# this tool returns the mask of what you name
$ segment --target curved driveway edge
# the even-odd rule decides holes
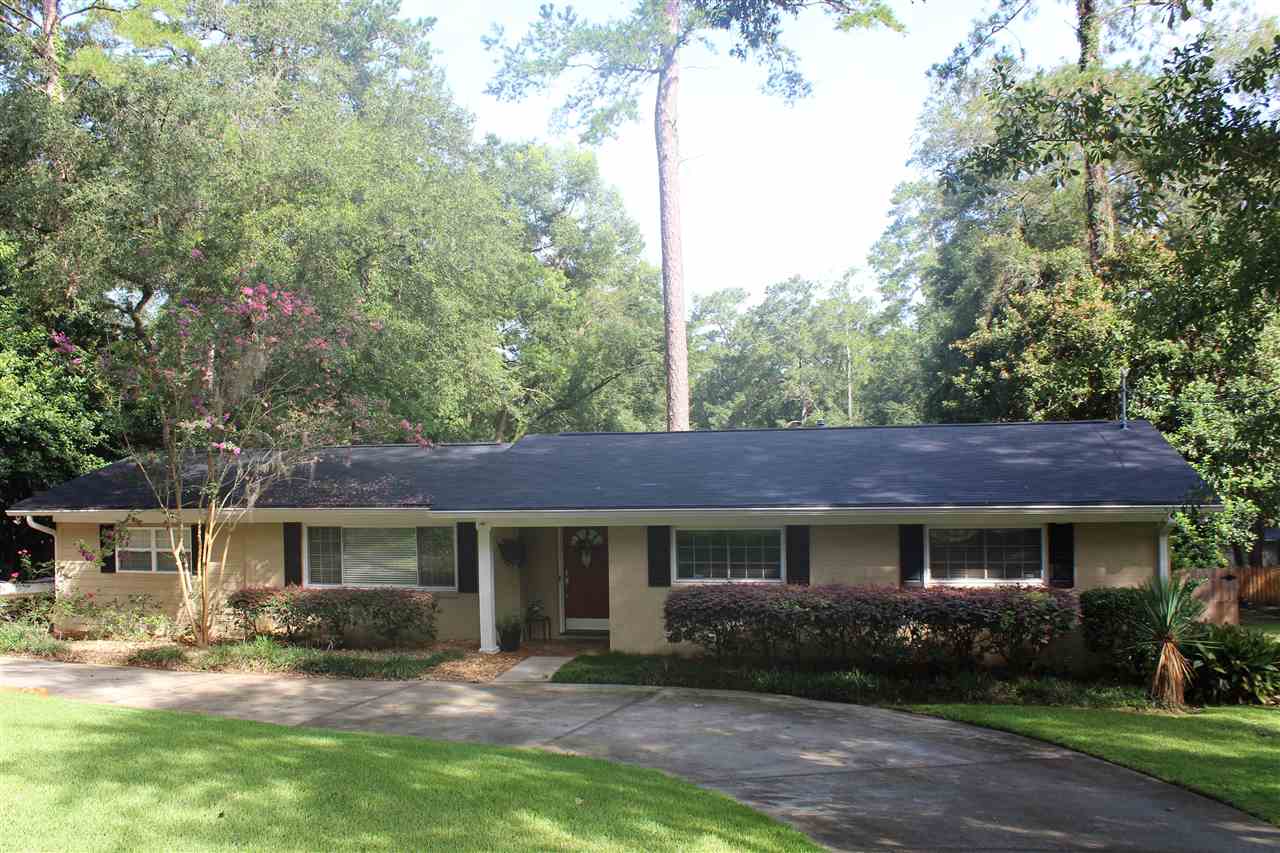
[[[1280,850],[1280,830],[1221,803],[1064,748],[963,724],[875,708],[733,692],[586,685],[344,681],[216,673],[191,673],[0,658],[0,686],[46,688],[53,695],[131,707],[188,711],[276,723],[550,749],[658,768],[724,793],[795,826],[830,847],[845,850]]]

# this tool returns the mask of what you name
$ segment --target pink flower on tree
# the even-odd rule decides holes
[[[74,355],[77,351],[77,347],[70,340],[66,334],[60,331],[54,331],[51,335],[51,339],[58,351],[67,355]]]

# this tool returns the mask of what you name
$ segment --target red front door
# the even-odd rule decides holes
[[[601,527],[563,528],[562,535],[565,594],[565,616],[567,629],[607,629],[609,613],[608,558],[607,528]]]

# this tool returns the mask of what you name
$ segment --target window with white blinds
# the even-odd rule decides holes
[[[307,527],[307,578],[310,585],[388,586],[454,589],[456,577],[452,528],[397,528],[313,527]]]

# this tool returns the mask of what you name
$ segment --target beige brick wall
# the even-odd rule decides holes
[[[1076,589],[1080,591],[1105,586],[1137,586],[1156,576],[1158,526],[1147,523],[1079,523],[1074,526],[1075,535]]]
[[[550,633],[552,637],[560,636],[561,612],[562,605],[559,576],[559,528],[547,527],[543,528],[526,528],[520,531],[519,537],[525,544],[527,564],[522,576],[522,588],[525,605],[535,599],[540,599],[550,622]]]
[[[145,594],[152,597],[162,612],[176,619],[182,606],[178,576],[169,573],[129,572],[102,573],[97,563],[84,560],[80,552],[81,542],[96,550],[99,542],[99,525],[58,523],[55,544],[55,556],[58,572],[58,588],[61,593],[91,593],[100,602],[127,599],[130,595]],[[225,540],[221,536],[215,544],[214,558],[217,563],[209,574],[218,598],[245,585],[283,584],[283,544],[281,524],[243,524],[233,529]],[[225,561],[221,546],[226,541]],[[75,628],[69,622],[62,627]]]
[[[610,633],[612,648],[630,652],[667,652],[688,650],[665,642],[662,611],[669,589],[648,587],[647,536],[644,526],[609,527]],[[561,600],[559,582],[559,530],[550,528],[492,528],[496,561],[495,572],[498,617],[523,610],[532,597],[541,597],[551,620],[552,636],[559,634]],[[811,527],[811,580],[813,584],[898,585],[898,533],[895,525],[816,525]],[[1076,573],[1077,589],[1140,584],[1156,574],[1156,525],[1136,523],[1075,524]],[[180,603],[177,577],[156,573],[100,573],[96,565],[83,561],[77,549],[79,540],[96,547],[99,525],[58,523],[56,545],[60,591],[92,593],[101,601],[141,593],[153,596],[165,612],[176,617]],[[222,594],[244,585],[283,584],[283,538],[280,524],[243,524],[231,533],[225,567],[214,572],[217,590]],[[476,594],[438,593],[440,639],[479,641],[479,602]],[[497,556],[497,542],[517,537],[525,543],[527,560],[524,570],[517,570]]]
[[[811,584],[828,584],[898,586],[900,573],[898,529],[896,525],[840,525],[836,526],[811,526],[810,531],[810,556]]]
[[[663,608],[669,589],[648,587],[647,531],[643,526],[611,527],[608,534],[609,558],[610,647],[614,650],[636,653],[657,653],[677,651],[682,649],[667,642],[664,635]]]

